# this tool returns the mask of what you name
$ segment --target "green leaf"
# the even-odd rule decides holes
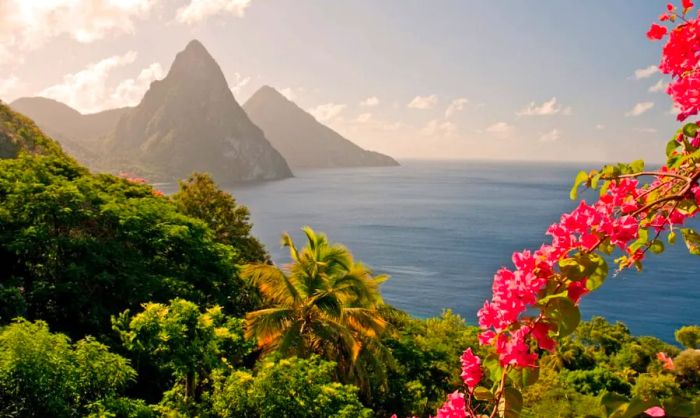
[[[642,160],[636,160],[629,164],[628,167],[631,172],[630,174],[635,173],[637,173],[643,171],[645,167],[645,162]]]
[[[499,381],[503,372],[503,369],[497,356],[491,356],[493,357],[488,357],[483,360],[483,367],[488,371],[490,379],[494,381]]]
[[[512,369],[508,372],[508,376],[515,386],[519,388],[523,389],[536,383],[539,378],[539,368],[529,368],[527,367],[522,369]]]
[[[652,242],[649,248],[650,251],[655,254],[659,254],[663,252],[664,250],[664,246],[663,241],[657,239],[653,241]]]
[[[545,312],[546,316],[550,318],[552,323],[556,324],[558,336],[563,337],[569,335],[574,332],[581,320],[580,309],[567,297],[561,297],[551,300]]]
[[[610,182],[609,180],[604,182],[600,189],[600,193],[599,194],[601,197],[605,195],[607,192],[609,188],[611,181]]]
[[[695,138],[697,134],[698,129],[698,125],[696,123],[690,122],[692,123],[688,123],[682,128],[683,130],[683,134],[688,137]]]
[[[587,274],[588,280],[585,285],[590,292],[601,286],[607,277],[609,269],[606,260],[602,257],[596,254],[588,254],[588,264],[585,273]]]
[[[498,413],[500,418],[518,418],[522,409],[523,403],[522,395],[519,390],[513,387],[506,387],[498,403]]]
[[[606,417],[610,417],[617,412],[618,413],[625,410],[623,409],[627,407],[629,401],[627,398],[621,395],[614,392],[606,392],[601,398],[600,403],[603,408]]]
[[[669,399],[664,400],[663,407],[668,416],[689,417],[695,417],[700,416],[700,401],[693,402],[676,396]]]
[[[616,417],[625,418],[634,418],[639,416],[647,409],[651,407],[660,404],[655,400],[644,400],[637,398],[633,398],[626,407],[623,412],[619,415],[615,415]]]
[[[695,255],[700,255],[700,235],[691,228],[684,228],[680,230],[690,254]]]
[[[677,235],[675,231],[672,231],[668,234],[667,239],[667,240],[670,245],[675,245]]]
[[[565,290],[559,293],[553,294],[551,294],[546,296],[538,300],[537,304],[540,306],[545,306],[549,301],[557,298],[568,297],[568,290]]]
[[[649,233],[648,229],[643,228],[639,228],[638,235],[638,239],[631,244],[630,246],[630,250],[635,251],[647,245],[649,240]]]
[[[583,280],[585,278],[589,279],[586,285],[589,290],[594,290],[600,286],[606,278],[608,273],[608,266],[606,260],[598,254],[593,253],[591,254],[579,253],[569,258],[560,260],[559,265],[560,270],[563,275],[570,280],[575,281]]]
[[[482,401],[490,401],[494,399],[494,397],[490,390],[484,387],[480,386],[479,386],[474,389],[474,390],[473,394],[475,399]]]
[[[577,195],[578,189],[579,188],[581,184],[588,182],[589,178],[588,174],[584,171],[580,171],[577,175],[575,179],[574,184],[570,192],[570,198],[571,200],[575,200],[577,199]]]
[[[561,273],[567,278],[573,281],[577,281],[582,280],[586,277],[584,273],[586,267],[580,262],[579,258],[575,256],[570,258],[560,259],[559,264],[559,268]]]
[[[675,138],[672,138],[667,144],[666,149],[666,153],[667,157],[670,157],[674,151],[678,148],[679,144]]]

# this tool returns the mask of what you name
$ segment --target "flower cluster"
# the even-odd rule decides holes
[[[668,35],[668,40],[663,49],[662,59],[659,68],[661,72],[671,75],[673,79],[669,85],[667,91],[671,96],[679,110],[678,120],[682,121],[690,116],[695,115],[700,111],[700,56],[697,46],[700,41],[700,18],[689,18],[688,14],[694,6],[693,2],[689,0],[682,0],[682,11],[678,11],[671,3],[667,7],[667,12],[658,17],[661,22],[669,22],[674,23],[679,20],[684,22],[669,31],[667,27],[654,23],[646,34],[651,40],[660,40]]]
[[[461,377],[464,383],[472,392],[481,380],[482,376],[481,366],[481,359],[473,354],[471,348],[467,348],[459,360],[461,360],[462,370]]]
[[[443,405],[437,412],[436,418],[466,418],[466,404],[465,399],[463,394],[457,391],[456,391],[448,395],[447,401]]]
[[[577,307],[581,297],[600,286],[607,273],[607,258],[617,249],[623,255],[615,260],[619,269],[640,266],[648,250],[659,252],[663,247],[659,242],[660,233],[671,230],[669,242],[675,239],[675,229],[700,212],[700,164],[697,156],[700,151],[700,126],[690,123],[667,146],[668,164],[657,171],[646,172],[637,164],[609,166],[599,172],[583,173],[575,188],[584,181],[587,187],[595,189],[602,183],[599,199],[591,205],[582,200],[576,209],[561,216],[559,222],[550,226],[546,233],[552,240],[536,250],[517,252],[512,255],[513,268],[501,268],[494,276],[491,299],[486,301],[478,313],[480,332],[479,341],[489,354],[486,361],[497,361],[504,372],[502,376],[489,376],[494,382],[501,380],[494,394],[497,401],[502,397],[507,369],[535,368],[541,350],[552,351],[557,348],[554,336],[572,332],[580,316]],[[680,111],[678,119],[683,120],[700,112],[700,18],[692,19],[687,15],[694,6],[692,0],[683,0],[680,12],[670,3],[659,21],[679,24],[671,28],[654,23],[646,35],[651,39],[658,40],[668,37],[659,69],[674,78],[667,89]],[[469,405],[461,393],[453,392],[438,413],[437,418],[477,416],[471,403],[476,387],[483,378],[482,361],[469,347],[461,356],[462,380],[469,390]],[[700,254],[700,235],[692,231],[682,230],[690,251]],[[673,369],[673,361],[662,352],[656,355],[666,369]],[[650,416],[665,416],[663,408],[651,407],[644,412]],[[653,178],[648,182],[639,181],[645,175]]]

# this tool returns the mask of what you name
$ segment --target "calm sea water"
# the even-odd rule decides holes
[[[447,307],[475,323],[475,313],[489,295],[494,272],[501,266],[509,266],[512,251],[538,247],[546,238],[543,232],[565,212],[577,205],[568,199],[568,190],[577,171],[592,166],[533,163],[404,161],[402,167],[307,171],[297,172],[294,179],[234,187],[229,189],[239,201],[250,207],[256,235],[265,243],[277,263],[289,262],[288,254],[279,245],[280,233],[288,230],[298,243],[303,239],[299,228],[306,224],[327,233],[330,239],[347,245],[356,257],[379,273],[388,273],[392,278],[381,287],[388,302],[419,317],[438,315]],[[700,258],[689,255],[681,242],[661,256],[651,256],[643,272],[627,271],[608,279],[606,285],[585,299],[581,306],[584,316],[600,315],[626,323],[635,334],[656,336],[672,342],[674,330],[683,325],[700,323]]]

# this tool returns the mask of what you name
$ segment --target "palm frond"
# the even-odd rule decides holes
[[[266,264],[253,264],[244,266],[241,272],[241,277],[257,288],[260,293],[267,299],[275,304],[288,305],[293,305],[297,303],[301,300],[301,296],[293,280],[282,272],[278,267]]]
[[[277,347],[281,335],[288,329],[294,318],[294,311],[289,308],[270,308],[249,312],[246,316],[245,338],[250,339],[255,339],[260,347],[267,351],[271,350]]]

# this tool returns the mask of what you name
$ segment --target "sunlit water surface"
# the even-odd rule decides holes
[[[332,240],[347,245],[357,258],[372,267],[376,273],[388,273],[392,278],[381,287],[386,301],[419,317],[438,315],[444,308],[450,308],[474,324],[476,312],[489,295],[493,274],[500,266],[509,266],[512,251],[539,247],[547,238],[544,233],[548,226],[557,221],[561,213],[573,209],[576,204],[567,198],[571,183],[578,170],[594,168],[583,165],[462,161],[456,162],[402,161],[402,167],[299,171],[292,179],[226,188],[242,203],[251,209],[255,233],[266,245],[277,263],[289,262],[288,253],[279,246],[280,233],[287,231],[301,242],[300,227],[306,225],[327,233]],[[700,322],[700,258],[689,255],[681,242],[661,256],[651,256],[643,272],[627,271],[608,279],[604,286],[581,302],[584,316],[600,315],[626,323],[635,334],[653,335],[672,342],[674,330],[680,326]]]

